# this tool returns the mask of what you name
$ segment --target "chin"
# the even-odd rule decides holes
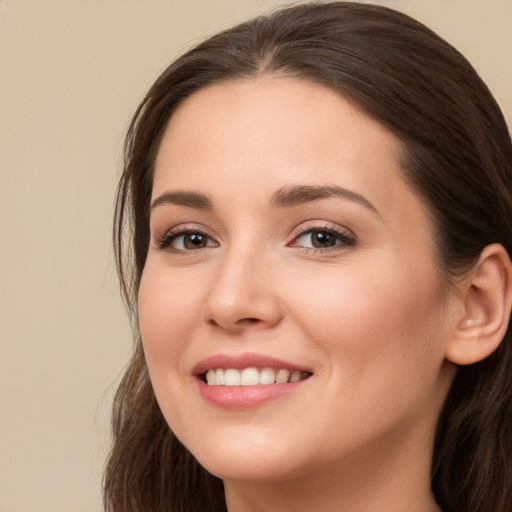
[[[275,483],[299,477],[304,471],[297,467],[292,463],[283,461],[282,459],[278,460],[274,457],[269,457],[265,454],[259,454],[253,457],[249,456],[231,457],[212,457],[205,461],[199,460],[200,464],[209,472],[224,481],[239,481],[265,483]]]
[[[296,448],[292,449],[279,439],[271,440],[264,434],[253,430],[252,434],[242,435],[231,435],[225,432],[220,439],[211,436],[199,445],[189,445],[188,448],[202,466],[215,476],[224,480],[230,480],[267,482],[275,482],[299,475],[306,464],[302,464]]]

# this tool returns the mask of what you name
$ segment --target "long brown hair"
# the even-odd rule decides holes
[[[167,123],[179,104],[202,87],[230,79],[255,77],[265,73],[282,74],[318,83],[333,89],[392,131],[403,143],[402,169],[407,180],[428,206],[435,225],[435,246],[439,267],[448,281],[472,264],[486,245],[500,242],[512,255],[512,146],[506,123],[490,92],[464,57],[422,24],[401,13],[384,7],[347,2],[296,5],[244,23],[221,33],[196,46],[169,66],[153,85],[136,112],[130,126],[124,148],[125,166],[118,189],[114,236],[117,263],[123,294],[134,323],[135,341],[134,353],[115,398],[113,420],[114,444],[105,470],[104,501],[107,512],[186,512],[226,510],[221,481],[205,471],[173,435],[160,412],[151,387],[137,324],[137,293],[149,243],[148,208],[150,202],[154,161]],[[441,414],[432,462],[432,486],[435,498],[444,512],[510,512],[512,499],[512,345],[510,329],[497,351],[481,363],[459,368]]]

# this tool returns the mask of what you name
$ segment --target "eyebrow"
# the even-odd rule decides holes
[[[321,185],[317,186],[305,185],[300,185],[296,186],[284,187],[274,193],[271,200],[272,206],[279,207],[291,207],[318,200],[334,197],[340,197],[360,204],[379,215],[378,211],[370,201],[360,194],[350,190],[334,185]]]
[[[379,215],[378,211],[370,201],[360,194],[350,190],[334,185],[298,185],[292,186],[284,187],[276,191],[272,196],[270,203],[272,207],[285,208],[292,207],[311,202],[327,198],[336,197],[340,197],[360,204]],[[174,191],[164,193],[151,202],[151,210],[165,204],[170,204],[210,211],[214,209],[212,200],[206,195],[198,192],[182,191]]]
[[[151,202],[151,211],[158,207],[165,204],[171,204],[193,208],[203,210],[213,210],[213,204],[209,197],[200,193],[184,191],[171,191],[173,192],[168,192],[161,195]]]

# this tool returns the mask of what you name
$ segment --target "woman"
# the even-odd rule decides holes
[[[122,288],[136,325],[135,351],[117,395],[114,410],[114,444],[105,475],[105,503],[107,511],[253,511],[259,510],[504,512],[512,509],[512,415],[511,342],[508,327],[512,298],[510,253],[512,249],[512,146],[504,118],[484,84],[461,55],[424,26],[398,12],[377,6],[339,2],[299,5],[254,20],[212,37],[175,61],[154,84],[133,118],[126,144],[126,164],[118,195],[115,237]]]

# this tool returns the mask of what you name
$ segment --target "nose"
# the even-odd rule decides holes
[[[282,315],[281,303],[278,297],[278,283],[273,274],[275,270],[273,265],[259,253],[250,255],[233,252],[220,262],[215,274],[211,279],[211,284],[204,306],[204,320],[211,326],[222,329],[231,333],[237,333],[249,329],[263,329],[275,326],[281,321]]]

